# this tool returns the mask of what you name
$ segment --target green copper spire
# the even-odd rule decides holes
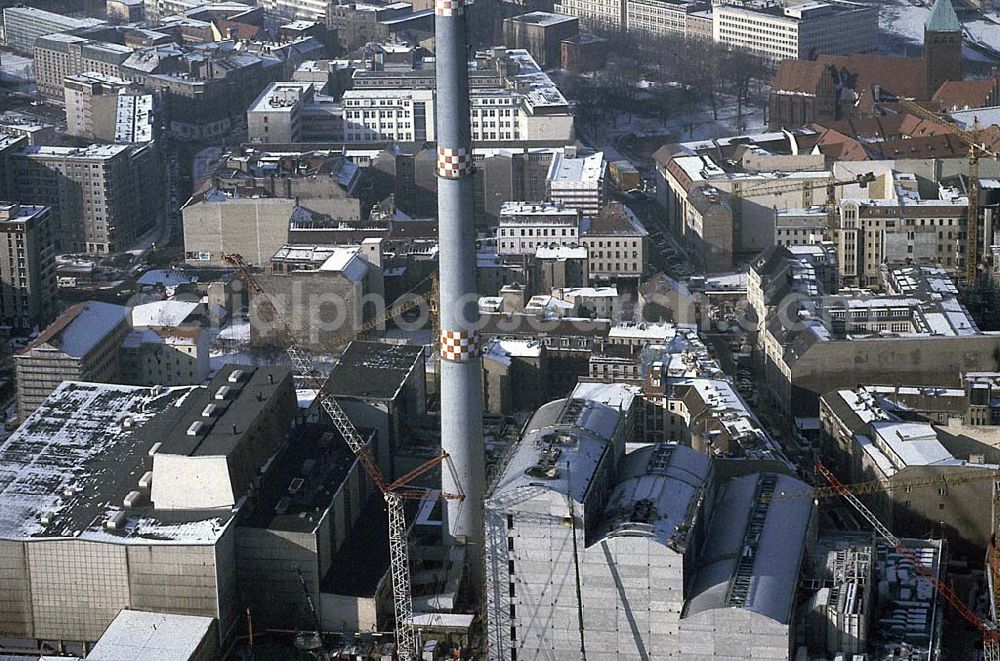
[[[935,0],[932,10],[924,26],[925,32],[961,32],[962,28],[953,6],[951,0]]]

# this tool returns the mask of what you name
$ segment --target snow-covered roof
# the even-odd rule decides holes
[[[182,403],[195,387],[157,388],[63,381],[0,447],[0,539],[64,538],[125,543],[173,543],[210,544],[216,541],[233,517],[231,512],[211,511],[159,512],[147,506],[125,509],[122,501],[131,491],[139,489],[138,482],[151,463],[148,455],[157,440],[154,434],[140,434],[143,425]],[[106,521],[121,516],[113,530],[105,527]]]
[[[688,545],[710,467],[709,457],[693,449],[672,444],[659,444],[637,450],[625,456],[619,466],[618,484],[611,491],[604,509],[604,518],[599,528],[601,537],[626,536],[630,537],[647,536],[682,553]]]
[[[661,343],[673,338],[677,332],[676,326],[666,323],[634,323],[626,322],[615,325],[611,328],[608,335],[609,339],[644,339]]]
[[[95,301],[91,301],[74,305],[52,323],[33,341],[28,345],[27,350],[39,350],[54,349],[74,358],[83,358],[128,318],[129,308],[122,306]]]
[[[913,465],[960,465],[962,462],[954,457],[939,441],[936,430],[928,423],[881,421],[872,422],[873,440],[876,447],[886,454],[893,465],[898,469]]]
[[[148,661],[183,661],[194,658],[200,647],[208,636],[213,635],[213,618],[197,616],[147,612],[127,609],[122,609],[87,656],[87,660],[108,661],[120,661],[124,659],[142,659]]]
[[[352,281],[359,282],[364,279],[368,272],[369,267],[367,262],[359,254],[359,248],[336,248],[318,269],[322,271],[339,272]]]
[[[190,284],[198,282],[198,276],[186,273],[185,271],[177,269],[153,269],[143,274],[136,282],[142,286],[151,286],[174,287]]]
[[[623,412],[630,410],[635,399],[641,396],[642,390],[640,386],[629,384],[593,382],[580,382],[572,392],[571,397],[600,403]]]
[[[617,410],[600,403],[577,398],[568,398],[549,402],[538,409],[525,426],[524,434],[515,447],[512,455],[495,485],[492,495],[501,499],[507,494],[524,487],[535,487],[559,494],[564,498],[568,495],[581,504],[606,453],[613,452],[612,443],[624,443],[616,434],[625,416]],[[552,457],[553,451],[557,455],[549,467],[544,467],[547,457]]]
[[[510,359],[515,357],[524,358],[537,358],[541,356],[542,344],[538,340],[518,339],[492,339],[484,352],[484,358],[488,358],[504,364],[510,364]]]
[[[131,315],[132,326],[137,328],[153,326],[178,326],[184,323],[199,307],[201,303],[194,301],[172,300],[166,300],[137,305],[132,308]]]

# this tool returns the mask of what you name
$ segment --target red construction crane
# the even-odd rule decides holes
[[[310,353],[298,344],[289,324],[274,305],[269,294],[255,278],[248,263],[239,254],[228,254],[223,257],[234,269],[248,291],[258,296],[258,314],[272,323],[277,321],[280,340],[296,371],[316,392],[318,400],[364,469],[368,477],[384,498],[388,510],[390,563],[394,602],[395,630],[397,653],[400,659],[412,659],[418,656],[412,621],[412,606],[409,553],[403,499],[424,499],[431,491],[427,489],[408,486],[416,479],[447,460],[448,455],[443,452],[391,483],[386,480],[366,441],[358,432],[336,399],[325,389],[325,379],[316,372]],[[372,327],[387,317],[397,315],[413,305],[406,303],[392,308],[375,320],[368,322],[362,329]],[[464,495],[441,493],[444,498],[463,499]]]
[[[915,571],[934,586],[938,593],[946,599],[964,619],[979,629],[983,636],[985,659],[990,660],[1000,658],[1000,637],[996,623],[982,620],[947,584],[942,581],[927,567],[922,564],[915,553],[881,523],[877,517],[859,500],[850,486],[843,484],[822,462],[816,461],[816,471],[824,477],[833,489],[850,503],[873,527],[878,534],[888,542],[913,565]]]

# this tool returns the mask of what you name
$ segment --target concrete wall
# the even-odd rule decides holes
[[[707,610],[682,620],[680,638],[680,657],[687,659],[712,659],[718,661],[742,661],[748,658],[781,661],[791,658],[791,643],[795,641],[790,627],[748,610],[737,608]]]
[[[288,242],[288,229],[290,217],[296,205],[295,200],[279,198],[241,198],[218,202],[202,201],[186,206],[182,210],[186,259],[190,265],[208,267],[225,267],[229,265],[221,258],[227,253],[238,253],[253,265],[262,266],[268,263],[275,252]]]
[[[221,563],[233,564],[231,558],[217,557],[212,545],[116,544],[78,540],[51,540],[24,541],[0,541],[0,636],[95,642],[122,608],[213,617],[219,617]],[[228,627],[231,616],[222,623]]]

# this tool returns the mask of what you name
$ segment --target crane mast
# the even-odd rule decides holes
[[[239,254],[229,254],[224,257],[234,268],[247,290],[262,297],[259,303],[261,314],[280,325],[284,348],[297,374],[309,383],[316,391],[320,404],[359,462],[370,480],[383,497],[388,511],[388,529],[390,568],[393,596],[396,647],[399,659],[413,659],[419,654],[412,622],[412,604],[409,551],[403,499],[423,498],[430,492],[426,489],[406,488],[408,484],[444,461],[448,458],[444,452],[391,483],[386,481],[370,449],[334,396],[325,390],[325,380],[318,376],[310,353],[298,344],[289,324],[273,304],[268,293],[255,278],[248,263]],[[387,314],[392,315],[414,306],[411,301],[389,309]],[[370,321],[362,329],[375,325],[387,315],[383,315],[378,319]],[[443,494],[444,498],[461,499],[463,494]]]

